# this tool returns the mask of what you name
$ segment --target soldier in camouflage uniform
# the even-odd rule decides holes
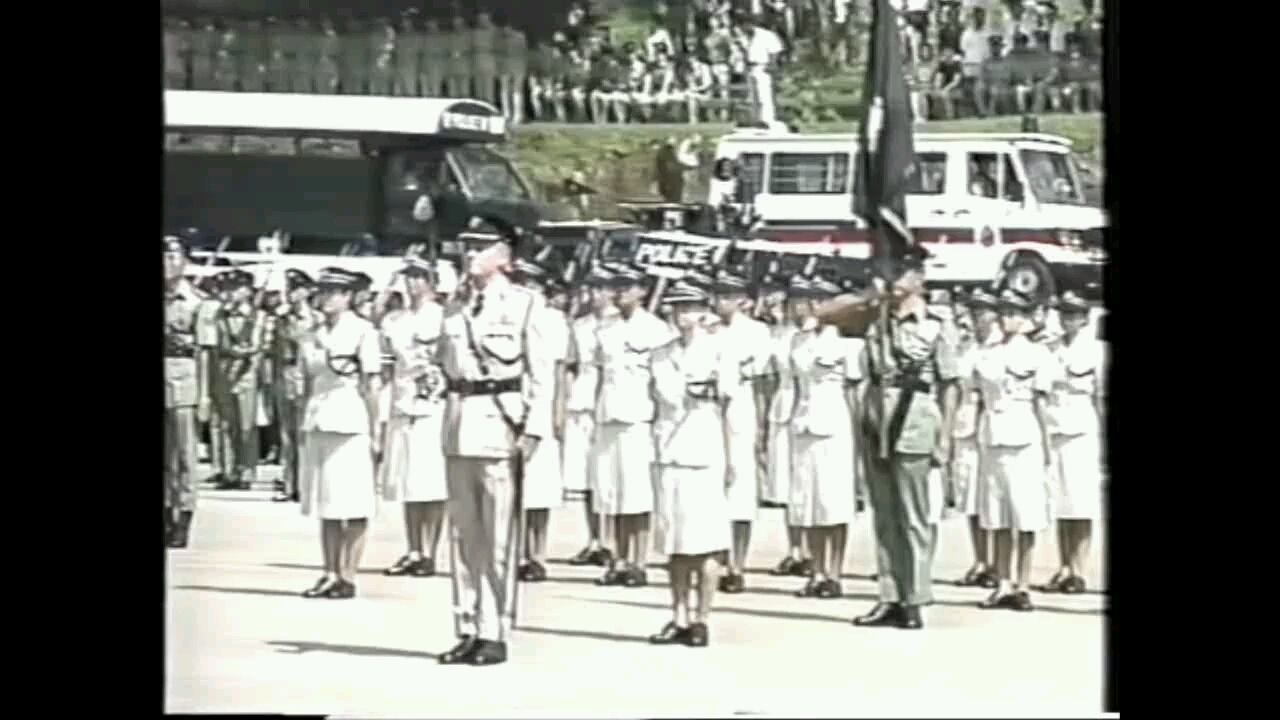
[[[475,98],[499,106],[497,87],[498,67],[497,55],[498,31],[487,12],[477,14],[476,25],[470,32],[470,46],[471,68],[474,85]]]
[[[512,124],[519,124],[523,121],[525,80],[528,73],[528,48],[526,36],[521,30],[505,26],[498,31],[497,64],[500,89],[500,102],[505,116]]]
[[[219,32],[213,20],[203,19],[198,22],[198,27],[192,34],[191,63],[191,88],[197,90],[212,90],[216,88],[214,67],[220,41]]]
[[[419,76],[422,70],[424,43],[423,33],[415,25],[415,12],[411,9],[402,14],[399,31],[397,35],[397,44],[395,60],[396,72],[394,94],[403,97],[417,97],[421,95],[433,95],[428,92],[421,92],[419,88]]]
[[[372,60],[369,90],[370,95],[391,96],[395,82],[396,64],[395,56],[398,49],[397,31],[393,23],[385,18],[380,18],[368,35]]]
[[[247,92],[265,92],[267,69],[267,37],[263,23],[255,19],[246,22],[240,34],[238,68],[241,90]]]
[[[927,305],[924,295],[924,252],[913,248],[895,270],[881,271],[891,291],[887,334],[875,323],[867,330],[868,389],[863,428],[867,461],[867,487],[874,513],[880,600],[870,612],[853,620],[858,626],[893,626],[913,630],[923,626],[919,607],[932,603],[931,566],[935,528],[931,505],[941,502],[941,489],[929,491],[930,471],[947,464],[959,391],[959,349],[954,324]]]
[[[422,97],[445,97],[444,83],[445,71],[449,61],[449,51],[448,44],[436,21],[430,18],[424,23],[423,38],[422,65],[420,80]]]
[[[373,55],[368,38],[368,27],[358,19],[350,19],[342,30],[342,54],[340,90],[343,94],[354,95],[368,95],[368,86],[372,65]]]
[[[340,68],[343,61],[343,39],[339,36],[335,23],[326,16],[322,21],[322,33],[315,48],[315,54],[313,92],[324,94],[335,94],[339,91],[340,77]]]
[[[470,50],[471,36],[464,19],[455,14],[452,19],[451,28],[442,35],[448,58],[444,69],[446,96],[452,98],[467,98],[471,96],[472,71]]]

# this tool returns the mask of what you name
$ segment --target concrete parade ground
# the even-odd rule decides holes
[[[653,647],[645,639],[670,619],[666,571],[651,566],[646,588],[597,587],[591,582],[602,570],[564,564],[586,541],[581,502],[570,502],[551,514],[549,580],[520,587],[520,614],[508,664],[492,667],[440,666],[434,655],[454,645],[446,529],[434,578],[388,577],[381,575],[405,550],[400,506],[385,503],[371,525],[355,600],[306,600],[299,595],[320,576],[319,521],[302,517],[296,503],[272,503],[267,490],[221,491],[203,488],[189,549],[167,551],[165,709],[172,713],[298,713],[369,717],[704,717],[748,715],[805,717],[926,716],[1049,717],[1095,715],[1102,711],[1106,598],[1101,592],[1106,537],[1096,530],[1088,593],[1075,596],[1033,593],[1036,611],[982,610],[975,605],[990,591],[953,585],[972,560],[966,522],[959,518],[944,521],[934,572],[936,603],[926,610],[924,631],[856,627],[848,621],[875,601],[871,514],[861,514],[851,530],[843,599],[795,598],[804,579],[767,574],[787,549],[782,510],[762,508],[755,526],[744,594],[717,594],[709,648]],[[1054,532],[1040,533],[1035,558],[1037,584],[1046,581],[1057,567]],[[263,467],[263,479],[275,477],[277,467]]]

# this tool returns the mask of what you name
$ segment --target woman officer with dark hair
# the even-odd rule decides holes
[[[310,598],[354,598],[354,578],[364,546],[368,520],[376,511],[375,466],[380,460],[381,439],[377,403],[382,384],[380,376],[382,358],[378,333],[371,323],[352,312],[352,297],[370,286],[369,276],[337,268],[326,268],[317,280],[318,309],[324,318],[302,349],[306,404],[301,424],[300,489],[302,514],[320,517],[325,575],[302,596]]]

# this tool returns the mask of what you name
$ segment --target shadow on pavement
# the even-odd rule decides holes
[[[267,567],[283,569],[302,570],[307,570],[319,573],[324,572],[323,568],[317,565],[296,563],[265,563]],[[383,568],[363,568],[357,570],[357,574],[362,575],[383,575]],[[405,577],[406,580],[421,580],[433,578],[438,578],[449,579],[449,573],[438,570],[436,574],[427,578]]]
[[[327,652],[350,655],[365,656],[400,657],[422,659],[436,659],[436,653],[389,648],[345,645],[306,641],[267,641],[267,645],[274,647],[277,652],[291,654],[301,654],[311,652]]]
[[[536,634],[554,635],[566,637],[611,641],[641,643],[648,644],[647,636],[624,635],[599,631],[574,630],[559,628],[547,628],[519,625],[516,629],[517,634],[526,632]]]
[[[784,611],[730,607],[717,605],[714,612],[784,619],[791,619],[848,622],[853,615],[826,615],[814,613],[801,613]],[[613,600],[563,596],[558,596],[585,602],[606,603],[648,608],[665,609],[670,608],[668,604],[619,599]],[[1094,609],[1088,608],[1066,608],[1047,606],[1037,604],[1034,612],[1043,612],[1057,614],[1086,615],[1103,616],[1106,612],[1105,608]],[[934,604],[946,606],[978,610],[977,601],[935,600]],[[852,599],[872,603],[878,600],[877,595],[846,593],[842,599]]]
[[[256,588],[243,588],[221,587],[202,585],[175,585],[172,589],[195,590],[234,594],[244,594],[270,596],[295,597],[301,597],[301,591],[291,591]]]

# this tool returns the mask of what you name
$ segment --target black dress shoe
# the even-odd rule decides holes
[[[827,579],[820,582],[815,589],[815,593],[818,598],[829,599],[838,598],[842,596],[842,588],[839,582],[834,579]]]
[[[506,643],[483,640],[479,640],[469,659],[469,663],[474,666],[486,666],[504,663],[508,660]]]
[[[631,567],[622,574],[621,583],[624,587],[633,588],[643,587],[647,585],[647,574],[643,569],[636,567]]]
[[[354,584],[343,579],[339,579],[336,584],[332,585],[323,596],[329,599],[350,599],[356,597],[356,588]]]
[[[421,559],[415,559],[408,555],[405,555],[398,559],[394,565],[382,571],[385,576],[401,576],[411,574],[414,570],[422,561]]]
[[[1039,592],[1051,593],[1060,592],[1065,592],[1064,586],[1070,576],[1059,572],[1054,575],[1045,583],[1033,587]]]
[[[853,619],[853,625],[864,627],[880,627],[897,626],[903,613],[902,606],[897,603],[878,603],[866,614]]]
[[[609,569],[601,576],[594,579],[594,584],[598,586],[613,586],[622,584],[624,572],[616,569]]]
[[[523,573],[519,578],[527,582],[539,582],[544,581],[547,577],[547,573],[545,567],[534,560],[522,567]]]
[[[411,570],[411,574],[415,577],[430,577],[437,573],[433,558],[422,558]]]
[[[977,604],[980,609],[1016,609],[1018,601],[1015,593],[1001,594],[997,592],[990,595]]]
[[[777,566],[770,570],[770,574],[776,576],[784,576],[791,575],[799,561],[789,556],[782,559]]]
[[[688,629],[685,642],[688,647],[704,647],[709,644],[708,629],[705,623],[692,623]]]
[[[193,517],[193,512],[189,511],[182,511],[173,523],[167,541],[167,548],[179,549],[186,548],[189,543],[189,538],[190,528]]]
[[[1065,580],[1060,585],[1060,591],[1066,594],[1081,594],[1087,591],[1087,583],[1082,577],[1073,575]]]
[[[689,632],[689,628],[683,628],[679,627],[673,622],[668,622],[659,633],[649,636],[648,640],[652,644],[659,645],[682,644],[686,643]]]
[[[340,580],[328,576],[324,576],[311,588],[302,593],[302,597],[307,598],[316,598],[327,597],[330,591]]]
[[[994,572],[989,569],[979,575],[978,580],[978,584],[985,589],[994,589],[998,587],[998,579]]]
[[[276,493],[272,495],[271,501],[277,503],[291,502],[293,499],[291,495],[283,491],[276,491]]]
[[[1012,609],[1019,611],[1026,612],[1034,610],[1034,606],[1030,597],[1029,593],[1025,591],[1015,593],[1012,597]]]
[[[741,573],[730,575],[730,586],[727,592],[734,594],[745,592],[745,576]]]
[[[908,605],[903,607],[899,615],[898,627],[904,629],[921,629],[923,625],[921,614],[918,606],[914,606]]]
[[[800,561],[794,566],[791,574],[795,576],[806,577],[811,576],[814,572],[812,560],[810,559],[805,559]]]
[[[804,586],[793,594],[800,598],[816,597],[818,592],[818,586],[820,583],[816,577],[810,577]]]
[[[963,577],[955,582],[956,586],[966,587],[979,586],[983,576],[987,571],[979,565],[969,569]]]
[[[440,654],[437,659],[440,664],[460,664],[469,662],[472,654],[476,649],[479,642],[474,636],[468,635],[464,635],[456,646],[445,652]]]

